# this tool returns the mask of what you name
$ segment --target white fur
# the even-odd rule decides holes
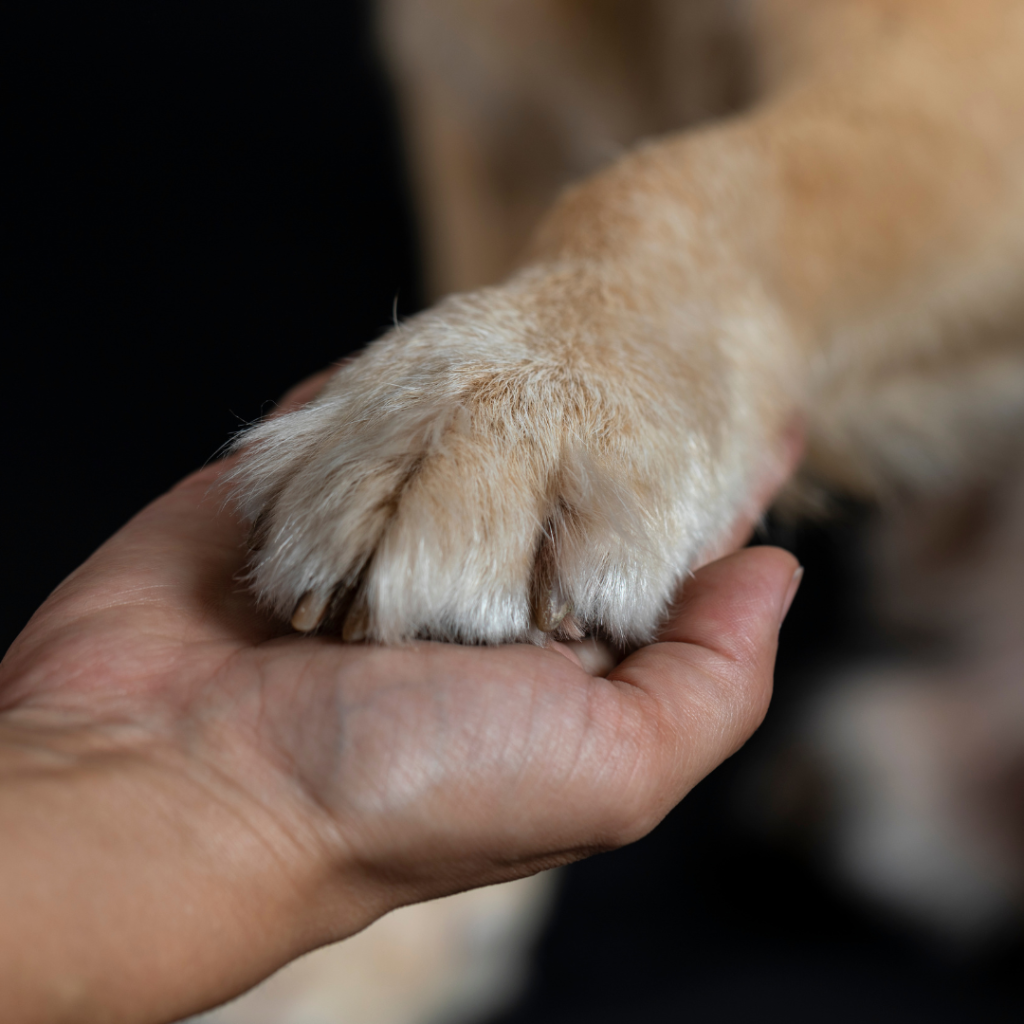
[[[263,516],[263,547],[254,554],[249,577],[258,596],[285,618],[308,591],[325,599],[338,588],[359,588],[368,614],[367,636],[390,643],[413,637],[491,643],[544,638],[531,617],[531,589],[541,547],[551,565],[552,602],[570,601],[573,621],[562,632],[598,631],[621,643],[650,639],[689,566],[729,527],[746,500],[762,441],[747,376],[734,371],[737,354],[763,326],[766,316],[739,301],[730,322],[698,307],[662,326],[620,308],[596,267],[547,267],[523,272],[504,286],[457,297],[397,328],[336,374],[312,405],[256,426],[238,440],[245,453],[235,476],[242,508],[254,521]],[[578,289],[590,292],[588,315],[565,314],[560,299]],[[652,329],[678,333],[670,349],[648,343]]]

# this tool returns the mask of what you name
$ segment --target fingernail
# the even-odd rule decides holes
[[[780,626],[784,622],[801,583],[804,573],[804,566],[798,566],[792,577],[785,597],[782,606],[779,622]]]

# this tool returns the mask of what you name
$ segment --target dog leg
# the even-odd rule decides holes
[[[343,620],[345,636],[393,642],[414,636],[493,642],[599,631],[622,643],[650,639],[685,572],[750,510],[765,476],[777,472],[787,428],[796,413],[807,418],[813,472],[851,487],[871,488],[891,469],[912,477],[909,440],[941,440],[959,426],[954,400],[906,405],[897,385],[928,382],[939,397],[956,395],[968,326],[985,323],[992,342],[971,366],[995,359],[997,386],[978,418],[1004,424],[1021,414],[1024,367],[1018,336],[1000,329],[1015,322],[1024,258],[1024,154],[1017,140],[1024,117],[1024,21],[1018,4],[988,0],[982,6],[890,0],[812,4],[776,0],[760,6],[759,54],[772,90],[745,116],[642,146],[563,195],[538,230],[523,268],[499,286],[451,298],[392,332],[338,373],[312,406],[253,429],[237,477],[244,507],[260,525],[251,580],[273,610],[307,628],[322,617]]]

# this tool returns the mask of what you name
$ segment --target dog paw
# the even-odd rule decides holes
[[[749,490],[750,452],[734,440],[743,432],[729,422],[729,375],[714,345],[672,358],[640,337],[649,328],[576,297],[571,321],[561,305],[539,299],[527,276],[519,283],[451,299],[389,333],[337,373],[311,405],[258,425],[241,437],[242,459],[233,477],[240,506],[254,526],[249,581],[260,600],[302,632],[334,625],[347,638],[395,642],[415,637],[488,643],[600,634],[622,644],[650,639],[686,570],[728,530]]]

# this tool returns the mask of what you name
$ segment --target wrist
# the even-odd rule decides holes
[[[340,859],[299,815],[285,823],[272,801],[262,802],[217,770],[182,754],[173,743],[130,730],[41,726],[34,716],[18,714],[0,726],[0,892],[0,1017],[22,1021],[141,1021],[181,1017],[231,998],[308,948],[366,925],[370,911],[345,906]],[[310,924],[309,907],[324,902],[323,922]]]

